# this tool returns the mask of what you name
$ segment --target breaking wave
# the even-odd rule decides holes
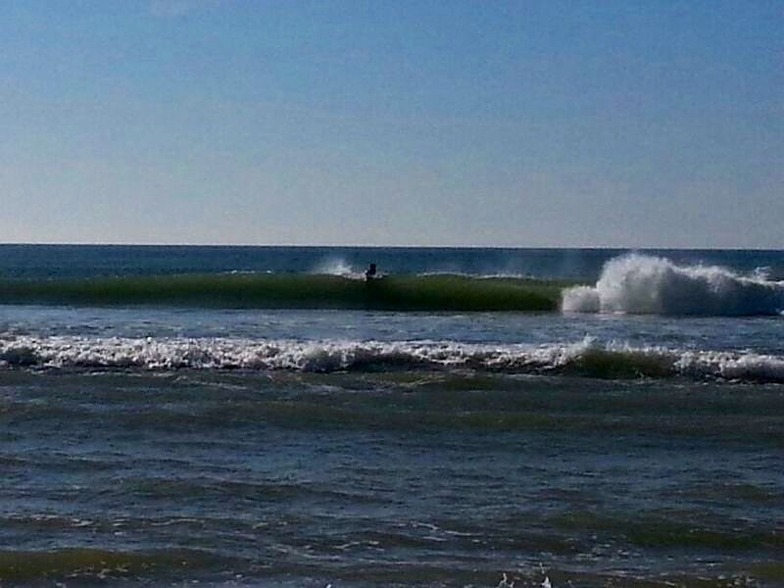
[[[634,347],[616,344],[603,344],[589,338],[573,344],[523,345],[496,345],[443,342],[314,341],[306,342],[285,340],[267,341],[221,338],[93,338],[70,336],[33,337],[18,336],[0,341],[0,365],[7,369],[23,367],[45,369],[123,369],[166,370],[182,369],[245,370],[285,370],[317,373],[413,370],[463,369],[514,374],[567,375],[601,378],[660,378],[683,377],[696,380],[713,379],[784,383],[784,357],[740,351],[685,351],[660,347]]]
[[[743,276],[724,268],[712,266],[679,266],[664,258],[637,254],[631,254],[611,260],[605,266],[595,286],[582,286],[569,289],[563,292],[562,309],[567,312],[599,312],[640,314],[732,316],[778,315],[784,311],[784,282],[771,281],[763,271],[750,276]]]
[[[90,306],[127,306],[136,305],[201,307],[206,308],[279,308],[364,309],[406,311],[431,311],[450,310],[473,311],[557,311],[562,287],[557,283],[520,279],[477,279],[465,276],[447,275],[429,276],[401,275],[389,276],[381,280],[364,281],[364,274],[357,274],[339,263],[330,268],[323,266],[318,274],[188,274],[169,276],[137,276],[72,280],[0,280],[0,304],[34,304]]]

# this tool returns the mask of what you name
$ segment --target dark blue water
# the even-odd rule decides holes
[[[476,276],[504,275],[581,278],[594,287],[578,295],[625,306],[625,312],[398,312],[355,310],[251,309],[151,306],[0,305],[0,584],[52,585],[427,586],[514,586],[768,587],[784,585],[784,444],[784,321],[780,315],[725,316],[721,310],[738,308],[734,297],[764,290],[775,307],[782,252],[669,252],[666,263],[649,255],[626,261],[626,274],[602,274],[602,265],[619,252],[566,250],[0,246],[0,274],[9,279],[219,272],[358,273],[371,261],[394,274],[454,272]],[[679,315],[689,292],[718,297],[711,316]],[[683,304],[667,315],[650,312],[645,289]]]
[[[385,272],[397,274],[419,274],[433,272],[445,272],[475,275],[511,275],[596,281],[606,261],[627,252],[615,249],[531,249],[324,247],[184,246],[0,245],[0,278],[32,278],[53,277],[80,278],[101,276],[231,272],[305,273],[340,268],[360,272],[373,261]],[[724,265],[746,274],[765,267],[773,279],[784,279],[784,254],[780,251],[734,250],[648,250],[647,254],[664,256],[678,263],[690,265]]]

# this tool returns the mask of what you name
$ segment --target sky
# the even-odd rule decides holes
[[[187,243],[191,244],[755,248],[784,249],[784,4],[779,0],[515,0],[4,0],[0,5],[0,243]]]

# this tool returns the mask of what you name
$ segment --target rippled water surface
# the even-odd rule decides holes
[[[715,587],[784,585],[784,445],[784,323],[780,316],[695,316],[615,313],[423,312],[317,309],[244,309],[134,305],[0,305],[0,585],[105,585],[390,586]],[[459,262],[446,251],[439,265]]]

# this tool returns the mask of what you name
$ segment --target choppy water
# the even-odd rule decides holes
[[[230,308],[162,304],[0,304],[0,584],[5,585],[102,585],[403,586],[724,586],[784,586],[784,318],[775,312],[736,313],[738,292],[778,288],[784,253],[711,252],[725,270],[711,270],[695,252],[675,252],[667,262],[645,255],[619,278],[617,265],[594,267],[596,258],[614,259],[618,252],[536,252],[493,250],[379,250],[187,248],[6,248],[2,265],[6,279],[48,280],[53,278],[249,271],[280,273],[360,273],[368,257],[393,274],[527,275],[539,263],[542,278],[582,279],[592,288],[573,293],[588,312],[416,312],[324,308]],[[683,312],[684,291],[730,299],[707,313]]]

